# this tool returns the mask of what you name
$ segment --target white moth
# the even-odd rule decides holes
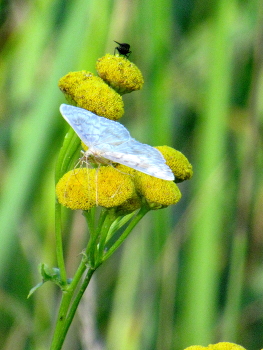
[[[61,114],[88,148],[86,152],[83,153],[85,158],[93,157],[101,162],[105,159],[114,163],[118,163],[155,177],[166,180],[174,180],[174,176],[171,170],[167,165],[163,156],[158,150],[146,144],[140,143],[130,136],[129,132],[122,124],[97,115],[85,109],[69,105],[63,104],[60,107]]]

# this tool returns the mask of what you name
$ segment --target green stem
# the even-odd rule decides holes
[[[60,205],[56,204],[56,223],[57,251],[58,261],[61,272],[61,278],[65,287],[63,289],[63,293],[58,315],[55,329],[50,350],[60,350],[64,342],[66,335],[75,315],[77,308],[95,270],[104,261],[112,255],[115,250],[119,247],[134,227],[150,209],[146,205],[142,207],[136,216],[132,220],[126,229],[116,242],[112,245],[107,253],[102,257],[107,239],[107,235],[114,220],[116,220],[116,216],[107,210],[101,212],[96,230],[95,228],[95,210],[83,213],[87,220],[90,232],[90,238],[85,253],[84,253],[80,264],[70,285],[66,285],[66,273],[64,263],[61,233],[61,212]],[[83,281],[77,293],[76,291],[83,275],[87,268],[87,263],[91,264]]]
[[[87,211],[83,211],[83,216],[86,218],[90,235],[90,237],[93,237],[95,234],[95,223],[96,207],[94,207]]]
[[[123,226],[135,215],[133,211],[132,213],[128,214],[123,217],[121,217],[117,218],[114,222],[110,227],[107,237],[107,241],[109,241],[112,236],[113,236],[115,232]]]
[[[92,256],[93,258],[93,263],[95,266],[95,253],[97,244],[96,240],[100,232],[99,228],[101,228],[104,220],[107,215],[106,211],[102,213],[99,221],[97,229],[95,231],[95,218],[96,210],[91,210],[83,213],[87,220],[89,228],[90,234],[90,238],[85,253],[84,253],[80,264],[71,282],[63,292],[62,298],[60,306],[55,329],[50,350],[59,350],[62,346],[71,323],[73,319],[78,305],[84,292],[87,287],[91,277],[95,270],[94,268],[90,268],[87,273],[86,277],[83,282],[76,296],[72,302],[73,296],[75,293],[82,277],[87,268],[87,264],[88,262],[92,264]]]
[[[56,163],[55,174],[55,183],[57,183],[62,175],[65,173],[68,168],[70,163],[74,157],[72,156],[78,151],[79,139],[71,127],[69,131],[65,136],[63,144],[60,150],[58,158]],[[55,207],[55,224],[56,246],[56,252],[58,267],[60,271],[61,281],[61,286],[63,287],[67,285],[67,278],[64,259],[63,250],[62,236],[61,217],[61,206],[56,200]]]
[[[66,286],[67,282],[67,278],[64,260],[63,249],[62,236],[61,231],[61,206],[56,200],[55,207],[55,227],[56,247],[56,252],[58,267],[60,271],[61,283],[62,287]]]
[[[59,349],[58,344],[63,343],[64,339],[61,339],[63,333],[64,325],[72,297],[80,279],[86,268],[85,259],[83,258],[79,268],[70,286],[67,285],[67,277],[64,259],[63,249],[61,215],[61,206],[56,200],[55,207],[55,224],[56,246],[56,252],[58,267],[60,271],[61,285],[63,293],[58,315],[55,329],[52,341],[51,348],[53,350]],[[78,150],[79,144],[79,139],[71,127],[65,138],[56,163],[55,174],[55,183],[57,183],[61,177],[68,169]]]
[[[61,302],[58,315],[55,329],[52,341],[50,350],[57,350],[61,349],[67,333],[69,327],[73,319],[74,313],[71,317],[70,308],[71,301],[76,289],[83,274],[87,268],[87,257],[83,256],[82,260],[74,277],[72,281],[67,290],[63,291],[62,299]],[[74,306],[75,299],[72,304]]]
[[[64,291],[63,293],[61,302],[55,328],[51,345],[50,350],[59,350],[61,347],[64,341],[65,337],[65,334],[63,337],[63,331],[66,317],[70,303],[72,296],[72,292],[70,292]]]
[[[97,240],[100,234],[102,225],[103,225],[103,222],[107,216],[107,212],[106,210],[101,212],[97,227],[95,230],[95,223],[96,209],[98,208],[93,208],[89,211],[86,211],[82,214],[85,216],[89,230],[90,236],[88,244],[85,253],[89,260],[90,266],[93,267],[96,265],[96,254]]]
[[[97,253],[98,251],[96,262],[96,267],[97,267],[101,264],[103,256],[104,248],[105,250],[105,245],[110,228],[112,224],[116,219],[116,215],[115,217],[114,213],[109,213],[109,214],[105,219],[102,227],[101,228],[100,240],[98,246],[98,248]]]
[[[59,153],[56,163],[55,174],[55,182],[57,183],[59,180],[70,167],[71,163],[76,161],[76,154],[80,153],[79,152],[79,150],[80,140],[72,128],[70,128],[64,139],[64,141]]]
[[[144,205],[130,223],[123,233],[116,242],[112,245],[104,256],[101,260],[100,264],[109,258],[114,252],[123,242],[127,237],[132,230],[143,217],[147,214],[150,209],[147,205]]]
[[[58,344],[60,347],[53,349],[60,350],[65,338],[69,328],[72,322],[81,299],[88,285],[95,270],[90,268],[87,272],[86,276],[74,300],[73,301],[67,316],[63,329],[61,333],[60,340],[61,340],[59,344]]]
[[[69,286],[68,287],[67,291],[70,293],[75,291],[78,285],[80,280],[84,273],[87,268],[88,259],[87,258],[86,254],[84,254],[80,264]]]
[[[92,267],[95,263],[94,253],[93,255],[94,250],[94,246],[96,238],[95,221],[95,216],[96,212],[95,209],[97,208],[93,208],[88,211],[84,211],[83,214],[85,216],[89,230],[89,235],[90,235],[89,239],[88,244],[85,251],[86,256],[89,258],[89,261]]]

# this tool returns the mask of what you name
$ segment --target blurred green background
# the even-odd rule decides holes
[[[179,185],[183,198],[176,206],[149,213],[136,228],[116,254],[96,272],[67,338],[63,350],[139,350],[181,350],[190,345],[205,345],[221,341],[235,342],[251,350],[263,348],[263,167],[262,144],[263,86],[263,1],[227,0],[162,0],[89,0],[0,0],[0,119],[0,180],[1,184],[0,221],[0,348],[4,350],[48,350],[60,295],[57,287],[48,282],[27,300],[28,291],[41,280],[38,270],[40,262],[56,267],[54,227],[54,170],[56,158],[68,127],[58,112],[59,105],[66,101],[57,86],[58,79],[70,71],[87,70],[95,72],[95,61],[106,53],[114,54],[115,41],[130,43],[132,53],[130,58],[142,71],[145,81],[144,90],[124,96],[125,114],[121,121],[139,141],[153,145],[169,145],[183,152],[194,166],[194,178]],[[69,277],[74,273],[87,239],[86,224],[80,212],[75,212],[71,220],[66,221],[64,239]]]

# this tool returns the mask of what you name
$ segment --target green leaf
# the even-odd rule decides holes
[[[55,267],[51,268],[47,265],[43,263],[42,262],[39,266],[39,270],[42,277],[42,282],[39,283],[30,290],[28,295],[27,298],[29,298],[36,290],[42,286],[45,282],[50,281],[56,284],[62,289],[65,287],[61,280],[60,272],[58,268]],[[72,279],[67,279],[67,284],[70,284]]]

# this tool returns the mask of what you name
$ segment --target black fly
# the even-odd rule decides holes
[[[127,59],[131,53],[130,49],[130,45],[126,43],[120,43],[116,41],[113,41],[119,45],[119,46],[115,48],[114,52],[114,56],[116,51],[117,50],[119,54],[125,56]]]

